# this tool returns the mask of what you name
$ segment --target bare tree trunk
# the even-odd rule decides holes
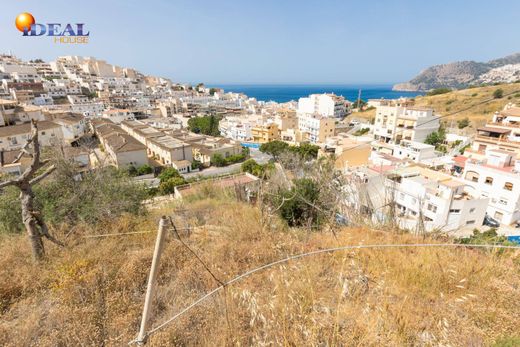
[[[36,215],[34,208],[34,194],[30,185],[20,187],[20,196],[22,211],[22,219],[27,231],[32,249],[33,258],[38,261],[42,259],[45,252],[41,233],[38,229],[39,224]]]
[[[8,181],[0,182],[0,189],[9,186],[16,186],[20,191],[20,196],[22,211],[22,219],[27,231],[32,249],[33,257],[36,261],[42,259],[45,253],[43,241],[43,237],[60,246],[64,245],[51,235],[40,213],[34,206],[34,193],[31,187],[44,179],[54,171],[55,165],[48,166],[49,160],[40,160],[40,145],[38,141],[38,130],[36,121],[32,119],[31,126],[31,136],[26,143],[21,149],[19,154],[13,163],[19,162],[23,155],[29,155],[32,159],[31,165],[18,178]],[[35,177],[38,172],[47,166],[47,168],[42,173]],[[32,152],[29,152],[29,148],[32,144]]]

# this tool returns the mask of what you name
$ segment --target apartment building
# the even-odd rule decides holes
[[[15,113],[17,106],[17,101],[0,99],[0,126],[4,126],[14,124],[15,120]]]
[[[393,170],[387,177],[385,184],[387,190],[394,199],[401,227],[414,230],[423,229],[427,231],[439,230],[446,231],[452,231],[464,228],[472,228],[481,226],[484,218],[489,199],[476,194],[472,191],[465,189],[466,183],[443,173],[415,166],[410,166]]]
[[[291,110],[283,109],[276,112],[275,116],[274,121],[277,125],[279,130],[283,132],[284,131],[292,129],[298,129],[298,118],[296,112],[297,111]]]
[[[93,126],[96,134],[107,155],[110,164],[120,168],[132,166],[138,167],[148,163],[148,159],[146,150],[146,146],[141,143],[128,134],[120,127],[112,123],[93,122]]]
[[[16,150],[22,148],[31,136],[31,123],[26,123],[24,124],[14,125],[10,126],[0,127],[0,151],[7,151]],[[48,121],[39,121],[38,123],[39,141],[42,146],[54,146],[63,143],[63,134],[61,125]]]
[[[56,118],[52,121],[57,124],[58,124],[62,127],[63,139],[67,143],[71,144],[81,138],[86,134],[88,130],[88,126],[84,117],[80,115],[76,114],[69,114],[62,117]]]
[[[273,123],[267,123],[263,124],[259,124],[251,128],[251,137],[253,142],[258,143],[264,143],[280,139],[280,133],[277,124]]]
[[[211,160],[215,154],[218,154],[225,158],[227,158],[233,155],[237,155],[242,153],[242,147],[239,142],[226,139],[199,134],[195,134],[184,130],[176,130],[168,132],[171,136],[181,141],[191,145],[193,159],[199,161],[205,166],[211,166]]]
[[[381,162],[380,160],[381,154],[387,154],[399,159],[406,159],[418,163],[437,157],[434,146],[420,142],[406,140],[402,140],[399,144],[393,143],[389,143],[378,141],[374,141],[371,143],[372,151],[370,159],[373,163],[377,165]]]
[[[224,137],[232,139],[238,141],[248,141],[252,140],[252,129],[256,123],[256,119],[254,119],[247,117],[233,116],[229,116],[222,119],[219,123],[219,130]]]
[[[151,127],[139,121],[122,121],[121,128],[138,141],[146,146],[147,154],[162,165],[167,166],[172,166],[182,173],[186,173],[191,171],[191,165],[193,158],[191,145],[185,142],[168,135],[161,131]]]
[[[317,114],[324,117],[341,118],[347,115],[349,102],[344,99],[344,97],[333,94],[313,94],[306,97],[300,98],[298,102],[298,113]]]
[[[520,220],[520,161],[516,160],[516,154],[499,149],[486,149],[484,159],[476,159],[470,158],[465,161],[462,177],[467,185],[473,188],[474,193],[482,197],[490,199],[487,209],[488,215],[503,224],[511,224]]]
[[[116,124],[120,124],[122,122],[126,120],[133,120],[134,118],[134,114],[127,109],[110,109],[102,112],[102,117],[108,119],[114,123]]]
[[[177,169],[181,173],[186,173],[191,171],[191,164],[193,160],[192,146],[191,145],[169,135],[162,135],[164,136],[149,138],[147,142],[147,148],[148,154],[165,166],[171,166]]]
[[[376,116],[374,126],[374,138],[379,141],[384,142],[393,142],[398,143],[402,140],[420,142],[424,142],[427,136],[433,132],[437,131],[440,125],[439,117],[433,113],[433,109],[417,107],[388,106],[385,105],[376,107]]]
[[[513,104],[507,104],[503,110],[494,114],[492,121],[488,123],[483,127],[477,128],[477,134],[472,145],[471,150],[475,157],[482,156],[487,149],[497,149],[520,154],[520,108]]]
[[[312,143],[323,143],[327,138],[335,135],[335,119],[333,118],[326,117],[316,114],[298,113],[298,127],[300,131],[308,133],[307,139]]]

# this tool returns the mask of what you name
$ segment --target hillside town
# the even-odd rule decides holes
[[[139,172],[134,179],[152,186],[157,184],[156,176],[165,168],[172,168],[185,178],[216,177],[240,173],[240,163],[250,157],[262,165],[271,159],[259,150],[263,144],[279,141],[295,147],[308,143],[319,148],[318,156],[334,158],[336,170],[355,183],[344,188],[351,193],[345,204],[364,211],[369,218],[379,220],[386,219],[391,209],[395,210],[401,227],[408,230],[437,231],[463,233],[484,225],[499,228],[505,235],[516,235],[520,219],[520,129],[520,107],[510,103],[490,117],[488,124],[469,131],[447,126],[433,109],[415,106],[412,98],[368,100],[362,107],[376,109],[376,117],[371,121],[352,119],[349,115],[357,104],[335,94],[314,94],[286,103],[259,101],[246,95],[198,85],[178,84],[164,78],[144,75],[134,69],[120,67],[92,57],[62,56],[51,62],[39,60],[23,61],[11,55],[1,55],[0,63],[0,173],[21,176],[29,160],[12,161],[22,152],[31,131],[30,121],[37,121],[41,146],[61,148],[66,158],[77,163],[83,171],[108,166]],[[196,123],[202,119],[207,120],[209,131]],[[249,174],[247,180],[259,179]]]

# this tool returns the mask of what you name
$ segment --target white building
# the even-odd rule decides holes
[[[300,131],[308,133],[307,139],[312,143],[323,143],[327,138],[335,135],[334,131],[335,129],[335,122],[334,118],[330,118],[315,114],[298,113],[298,127]]]
[[[126,109],[109,109],[111,110],[106,110],[102,112],[102,117],[108,119],[114,123],[119,124],[124,121],[129,120],[133,120],[134,118],[134,114],[128,110]]]
[[[85,135],[88,129],[84,116],[70,114],[64,117],[61,117],[53,120],[54,123],[59,124],[62,128],[63,140],[69,143],[76,141]]]
[[[495,149],[486,150],[486,158],[482,160],[469,159],[465,161],[463,177],[467,185],[473,188],[474,193],[486,198],[490,199],[487,209],[488,215],[503,224],[511,224],[520,220],[520,161],[514,159],[515,154],[503,150]]]
[[[297,113],[317,114],[326,117],[341,118],[348,114],[348,101],[346,101],[344,97],[333,94],[312,94],[308,97],[299,99]]]
[[[380,164],[379,158],[380,154],[387,154],[399,159],[407,159],[417,163],[420,163],[436,157],[435,148],[433,145],[413,141],[403,140],[398,144],[375,141],[371,142],[372,151],[370,160],[376,165]]]
[[[466,184],[447,175],[431,170],[412,166],[395,170],[389,175],[386,182],[387,188],[392,191],[396,206],[401,227],[409,229],[420,229],[423,223],[425,231],[439,230],[444,231],[452,231],[464,228],[470,228],[481,227],[489,199],[474,194],[469,190],[465,189]]]
[[[424,142],[428,135],[438,130],[440,124],[439,120],[439,116],[433,114],[433,110],[428,108],[414,107],[388,106],[379,106],[376,110],[376,116],[374,126],[374,138],[382,142],[388,142],[392,141],[398,143],[402,140],[406,140],[418,142]]]
[[[26,123],[24,124],[0,127],[0,151],[7,151],[19,149],[23,147],[31,136],[31,123]],[[63,140],[63,133],[60,125],[49,121],[38,121],[39,143],[43,146],[53,146],[61,144]]]

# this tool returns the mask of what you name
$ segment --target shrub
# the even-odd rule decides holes
[[[503,97],[503,91],[500,87],[499,89],[496,89],[493,93],[493,98],[498,99]]]
[[[461,129],[468,127],[470,123],[469,119],[467,117],[465,118],[457,121],[458,128]]]
[[[161,183],[167,181],[172,178],[177,177],[181,177],[180,173],[174,168],[170,167],[169,167],[162,170],[158,177],[159,178]]]
[[[148,196],[144,186],[137,184],[123,171],[109,167],[85,174],[78,180],[76,171],[66,168],[59,168],[53,178],[44,181],[35,187],[36,201],[39,205],[46,221],[51,224],[67,223],[74,224],[79,221],[93,224],[103,220],[112,219],[125,213],[138,214],[144,212],[142,201]]]
[[[160,183],[158,192],[163,195],[170,194],[174,193],[175,187],[186,183],[185,179],[182,177],[172,177],[165,181]]]
[[[193,170],[201,169],[203,165],[201,164],[203,163],[197,160],[193,160],[192,164],[191,166]]]
[[[364,135],[369,132],[370,129],[368,128],[363,128],[361,129],[360,129],[353,133],[354,136],[360,136]]]
[[[131,165],[127,167],[126,171],[129,176],[133,177],[138,175],[138,171],[136,167],[132,165]]]
[[[220,131],[218,130],[219,126],[219,118],[213,115],[209,115],[211,116],[195,117],[188,120],[188,127],[190,131],[207,135],[216,136],[220,136]]]
[[[265,143],[260,146],[260,151],[264,153],[270,154],[276,160],[279,156],[280,154],[284,152],[288,149],[289,145],[285,142],[276,140],[277,141],[273,141]]]
[[[288,147],[289,151],[299,155],[303,160],[316,159],[318,155],[319,150],[319,146],[307,143],[305,143],[298,146],[292,146]]]
[[[16,233],[20,232],[24,230],[21,215],[21,205],[19,199],[19,190],[15,187],[11,186],[0,190],[0,234],[9,233]]]
[[[227,164],[226,160],[222,155],[217,153],[218,154],[213,155],[213,157],[211,157],[211,165],[213,165],[219,167],[225,166]]]
[[[499,236],[497,233],[495,228],[492,228],[486,231],[481,232],[477,229],[473,229],[473,235],[467,238],[460,238],[456,240],[457,243],[464,244],[506,244],[504,245],[512,244],[507,238],[506,236]]]
[[[436,88],[426,93],[427,96],[431,96],[443,94],[448,93],[452,91],[450,88]]]
[[[258,177],[265,177],[265,175],[269,173],[274,167],[273,163],[268,163],[263,165],[259,164],[253,159],[249,159],[242,163],[241,167],[241,171],[243,172],[247,172],[254,175]]]
[[[144,164],[137,169],[138,175],[144,175],[153,173],[153,169],[150,165],[146,164]]]
[[[312,205],[318,204],[320,193],[318,184],[307,178],[302,179],[297,179],[293,181],[294,185],[291,189],[287,190],[281,191],[279,195],[274,198],[276,206],[280,206],[279,213],[282,219],[286,221],[289,226],[316,226],[322,221],[322,213]]]

